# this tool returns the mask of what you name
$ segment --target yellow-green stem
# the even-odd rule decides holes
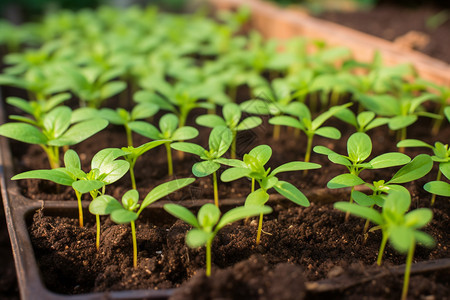
[[[171,176],[173,175],[173,168],[172,155],[171,150],[170,143],[165,143],[166,151],[167,155],[168,171],[168,175]]]
[[[382,233],[382,240],[381,242],[379,251],[377,259],[377,265],[380,266],[381,266],[382,260],[383,255],[386,244],[388,239],[388,235],[384,233]]]
[[[434,122],[432,129],[432,134],[434,135],[438,134],[439,131],[442,123],[443,122],[443,118],[439,118],[441,119],[435,119]],[[446,106],[443,104],[441,104],[439,109],[437,112],[437,113],[439,116],[443,116],[444,114],[444,110]]]
[[[363,235],[367,233],[368,228],[370,221],[369,223],[369,219],[366,219],[366,220],[363,230]],[[374,204],[369,207],[371,208],[375,207],[374,206]]]
[[[130,165],[129,171],[132,185],[132,189],[137,189],[136,183],[134,169],[134,165],[136,164],[132,163]]]
[[[78,204],[79,216],[79,224],[82,229],[84,227],[83,212],[81,198],[82,194],[75,190],[76,195]]]
[[[262,231],[263,215],[262,212],[259,217],[258,227],[256,241],[256,245],[259,245],[260,244],[260,240]]]
[[[349,222],[348,221],[350,215],[350,212],[348,210],[345,216],[345,222]],[[350,195],[350,198],[349,203],[353,203],[353,199],[351,195],[352,195],[353,190],[354,192],[354,187],[352,187]]]
[[[206,245],[206,275],[208,278],[211,274],[211,249],[212,239],[209,239]]]
[[[256,179],[252,178],[251,185],[251,192],[254,192],[255,190],[255,180]]]
[[[128,146],[133,146],[132,132],[130,128],[126,123],[125,126],[126,134],[127,138],[127,142]]]
[[[404,277],[404,281],[403,286],[401,299],[404,300],[408,299],[407,298],[409,283],[410,273],[412,261],[415,249],[415,240],[413,239],[409,249],[408,251],[406,264]]]
[[[401,128],[398,135],[398,141],[402,141],[406,139],[407,132],[407,128],[405,127],[403,128]],[[405,149],[404,147],[400,147],[399,150],[400,153],[404,153]]]
[[[97,229],[96,234],[96,247],[98,251],[100,247],[100,236],[101,232],[100,223],[100,215],[97,214],[96,217],[96,225]]]
[[[217,208],[218,206],[219,208],[218,195],[218,191],[217,176],[216,172],[213,172],[213,179],[214,195],[214,202]]]
[[[275,140],[279,140],[280,136],[280,132],[281,128],[280,125],[276,124],[275,126],[274,124],[273,131],[273,139]]]
[[[340,94],[334,90],[331,93],[331,97],[330,102],[331,106],[335,106],[338,105],[339,101]]]
[[[432,194],[431,202],[431,206],[433,206],[435,202],[436,196],[436,194]],[[438,169],[438,171],[436,181],[440,181],[441,177],[441,173],[442,174],[440,169]]]
[[[137,244],[136,235],[135,222],[131,220],[132,239],[133,247],[133,264],[134,268],[137,268]]]

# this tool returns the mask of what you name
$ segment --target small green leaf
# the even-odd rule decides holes
[[[390,120],[388,124],[390,129],[393,130],[398,130],[407,127],[415,122],[416,122],[418,117],[415,115],[408,115],[406,116],[398,116],[394,117]]]
[[[216,115],[204,115],[197,117],[195,121],[199,125],[211,128],[213,128],[217,126],[226,126],[226,124],[224,120],[220,117]]]
[[[305,170],[317,169],[321,168],[321,165],[315,163],[303,162],[299,161],[296,161],[292,162],[286,163],[274,169],[271,173],[271,175],[275,175],[282,172],[294,171]]]
[[[171,204],[166,204],[164,205],[164,209],[169,213],[177,218],[178,218],[191,225],[194,227],[199,228],[200,226],[195,215],[186,208],[180,205],[169,203]]]
[[[253,157],[263,166],[267,163],[272,155],[272,150],[270,146],[266,145],[259,145],[252,149],[248,154]]]
[[[261,118],[254,116],[246,118],[241,122],[239,124],[236,128],[237,131],[242,131],[252,129],[257,127],[262,124],[262,122]]]
[[[132,109],[131,114],[131,119],[134,120],[145,119],[150,117],[154,115],[158,112],[159,108],[156,104],[152,103],[139,103]]]
[[[269,119],[269,123],[273,125],[281,125],[295,128],[303,130],[305,130],[305,128],[303,124],[301,122],[294,118],[289,116],[276,116]]]
[[[138,216],[137,212],[130,211],[126,209],[122,208],[114,210],[113,210],[110,215],[112,221],[118,224],[126,224],[131,222],[137,220]]]
[[[335,154],[340,155],[338,154],[332,150],[326,147],[322,146],[315,146],[313,149],[314,152],[320,154],[326,155]]]
[[[275,190],[280,194],[285,197],[289,200],[297,204],[305,207],[309,207],[310,203],[304,194],[293,185],[285,181],[284,181],[279,180],[274,186]]]
[[[209,175],[213,173],[219,169],[220,168],[220,164],[213,161],[207,160],[208,161],[203,161],[195,163],[192,168],[192,170],[193,174],[197,177],[204,177]]]
[[[417,241],[420,244],[429,248],[433,248],[434,247],[436,243],[432,236],[424,232],[418,231],[414,231],[414,237]]]
[[[347,187],[351,187],[363,184],[365,183],[364,180],[353,174],[345,173],[347,174],[341,174],[333,178],[327,183],[327,187],[331,189],[343,188]]]
[[[199,156],[203,156],[205,154],[206,150],[202,147],[198,145],[193,143],[181,142],[171,143],[171,148],[181,151],[194,154]]]
[[[142,121],[133,121],[135,122],[130,122],[128,125],[131,130],[145,137],[155,140],[160,139],[160,132],[156,127],[149,123]]]
[[[328,159],[332,162],[336,164],[338,164],[346,166],[352,166],[352,162],[350,162],[350,160],[344,156],[336,153],[332,153],[328,155]]]
[[[315,132],[315,134],[321,136],[332,139],[339,139],[341,138],[341,134],[339,130],[333,127],[324,127],[317,129]]]
[[[47,137],[37,128],[29,124],[23,123],[7,123],[0,126],[0,135],[17,140],[23,142],[31,144],[39,144],[46,145],[48,141]]]
[[[186,244],[191,248],[195,248],[199,247],[204,246],[213,235],[213,233],[208,233],[203,231],[199,229],[194,228],[187,233],[186,238]]]
[[[231,144],[233,139],[231,130],[226,127],[222,126],[217,126],[219,127],[214,127],[210,134],[209,139],[209,146],[210,150],[212,150],[216,152],[216,156],[217,158],[222,156],[229,148]]]
[[[359,191],[354,190],[353,192],[352,190],[351,196],[355,201],[357,203],[362,206],[368,207],[373,205],[375,202],[373,198]]]
[[[71,186],[74,181],[74,180],[71,176],[64,172],[58,169],[53,169],[49,170],[33,170],[21,173],[16,175],[11,178],[12,180],[27,179],[39,179],[48,180],[62,185]]]
[[[146,207],[152,203],[170,194],[175,191],[185,187],[196,180],[193,178],[181,178],[183,179],[178,179],[167,182],[159,185],[154,188],[147,194],[142,203],[140,208],[139,213]]]
[[[425,208],[419,208],[410,212],[405,215],[405,225],[412,228],[416,229],[421,228],[427,225],[431,220],[433,216],[431,209]]]
[[[92,201],[89,206],[89,210],[92,214],[99,215],[108,215],[112,213],[114,211],[119,209],[123,209],[121,204],[114,197],[107,195],[102,195],[92,200]]]
[[[350,160],[357,162],[362,162],[370,156],[372,149],[372,143],[370,137],[364,133],[359,132],[352,134],[349,138],[347,142],[347,149]]]
[[[245,206],[263,206],[269,199],[269,194],[261,188],[253,192],[248,195],[245,201]]]
[[[393,226],[391,227],[390,228],[390,232],[389,239],[392,245],[395,249],[401,253],[406,253],[412,245],[414,241],[414,231],[410,228],[403,226]]]
[[[211,203],[210,203],[203,205],[200,209],[197,218],[201,228],[206,229],[205,231],[211,231],[214,225],[216,225],[220,218],[221,213],[218,207]]]
[[[77,144],[82,141],[83,141],[107,127],[108,121],[101,119],[93,119],[85,121],[76,124],[71,127],[60,137],[56,139],[49,141],[49,145],[58,146],[73,145]]]
[[[434,147],[422,141],[413,139],[406,139],[397,143],[397,147],[423,147],[432,148]]]
[[[383,223],[383,219],[380,213],[375,210],[375,209],[358,205],[359,204],[354,204],[346,202],[338,202],[334,204],[334,207],[339,210],[346,212],[350,212],[350,213],[359,217],[365,218],[378,225],[384,224]]]
[[[220,179],[224,182],[229,182],[248,176],[251,172],[251,170],[247,168],[234,167],[232,168],[226,169],[221,175]]]
[[[83,194],[91,191],[98,190],[104,186],[105,184],[104,182],[96,180],[77,180],[72,183],[72,188],[79,192]]]
[[[239,220],[249,217],[257,216],[261,214],[268,214],[272,212],[272,208],[265,206],[260,207],[258,206],[250,206],[248,207],[244,206],[234,208],[224,214],[217,225],[215,231],[219,230],[228,224],[232,223]]]
[[[423,154],[419,154],[421,155],[416,156],[412,161],[400,169],[392,178],[392,179],[387,182],[387,184],[398,183],[404,183],[419,179],[427,174],[432,168],[433,163],[429,155]]]
[[[176,129],[177,129],[179,121],[177,116],[175,114],[169,113],[170,114],[166,114],[160,119],[159,124],[160,129],[162,134],[165,135],[171,136]]]
[[[423,188],[428,192],[434,194],[446,197],[450,197],[450,184],[446,182],[440,181],[433,181],[426,183]]]
[[[364,128],[365,127],[374,119],[376,115],[374,112],[369,111],[365,111],[360,113],[359,113],[357,117],[357,121],[360,127]]]
[[[408,156],[402,153],[393,152],[391,153],[385,153],[376,157],[372,159],[369,163],[372,166],[371,169],[379,169],[396,166],[403,165],[409,163],[411,160]]]
[[[114,81],[112,82],[106,83],[101,89],[100,91],[101,99],[106,99],[110,98],[115,95],[120,93],[121,92],[126,89],[126,83],[121,81]]]
[[[66,152],[64,155],[64,163],[66,168],[82,169],[81,168],[81,164],[80,159],[78,155],[74,150],[70,149],[66,151]]]
[[[43,124],[45,131],[49,133],[49,138],[53,138],[52,139],[60,137],[67,130],[71,123],[70,123],[72,111],[69,107],[61,106],[54,109],[45,115],[43,120]]]
[[[175,130],[171,138],[171,139],[175,141],[180,140],[187,140],[192,139],[198,136],[199,133],[197,129],[193,127],[188,126],[184,126]]]

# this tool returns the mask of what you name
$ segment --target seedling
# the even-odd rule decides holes
[[[134,169],[137,159],[142,155],[148,151],[156,147],[165,143],[166,143],[166,140],[156,140],[158,141],[154,141],[148,142],[136,148],[132,146],[124,147],[121,149],[124,153],[124,159],[129,162],[130,166],[130,175],[133,189],[137,189],[136,184]]]
[[[347,155],[341,155],[323,146],[318,146],[314,147],[314,152],[328,156],[328,159],[335,164],[343,165],[348,169],[349,173],[341,174],[333,178],[327,183],[327,187],[332,189],[348,187],[352,187],[352,194],[355,186],[364,184],[364,181],[358,176],[362,171],[368,169],[379,169],[402,165],[407,163],[411,160],[407,155],[395,152],[385,153],[378,156],[367,162],[366,161],[371,154],[372,150],[372,143],[370,138],[366,133],[356,132],[350,136],[347,142]],[[353,203],[353,199],[350,195],[350,203]],[[348,213],[346,216],[346,221],[348,218]]]
[[[434,146],[431,145],[419,140],[412,139],[408,139],[398,143],[396,147],[424,147],[432,149],[434,155],[430,158],[439,164],[438,175],[437,173],[436,181],[427,184],[425,190],[433,194],[431,201],[431,205],[434,205],[436,194],[443,195],[450,195],[450,190],[445,191],[446,183],[441,181],[441,175],[444,174],[448,179],[450,176],[450,149],[448,144],[444,144],[440,142],[436,142]],[[437,192],[438,193],[433,193],[433,190]],[[445,189],[441,191],[442,187]]]
[[[168,168],[168,175],[171,176],[173,175],[173,166],[171,148],[171,143],[175,141],[181,141],[188,140],[194,138],[198,136],[198,130],[193,127],[189,126],[178,127],[178,118],[173,114],[167,114],[160,118],[159,124],[160,130],[151,124],[141,121],[136,121],[130,124],[131,130],[148,138],[156,140],[160,140],[163,139],[166,148]]]
[[[260,145],[251,150],[248,154],[245,154],[242,161],[238,160],[229,160],[222,162],[233,167],[224,171],[221,176],[221,180],[225,182],[233,181],[244,177],[248,177],[252,179],[252,186],[251,190],[253,195],[248,197],[254,200],[246,200],[252,202],[258,202],[263,205],[267,200],[261,192],[255,193],[255,180],[259,185],[261,190],[265,193],[271,188],[274,188],[277,192],[296,204],[307,207],[310,203],[304,194],[293,185],[285,181],[280,180],[275,176],[281,172],[317,169],[322,166],[314,163],[296,161],[284,164],[272,170],[268,167],[267,171],[264,166],[269,160],[272,154],[272,149],[267,145]],[[262,230],[262,217],[261,215],[258,228],[256,243],[259,244]]]
[[[198,145],[193,143],[181,142],[174,143],[170,146],[174,149],[198,155],[202,161],[194,164],[192,168],[193,174],[198,177],[204,177],[213,174],[214,202],[217,207],[219,206],[218,199],[218,188],[216,171],[220,168],[220,164],[226,161],[222,157],[229,148],[232,142],[232,134],[231,130],[223,126],[218,126],[213,128],[209,137],[209,151]]]
[[[359,99],[362,104],[369,110],[374,112],[378,115],[382,116],[391,117],[388,123],[389,129],[397,131],[397,137],[398,141],[406,139],[407,133],[407,127],[416,122],[419,116],[423,116],[436,119],[442,118],[442,116],[425,111],[422,105],[423,102],[437,98],[434,94],[428,93],[424,93],[416,98],[409,95],[402,96],[398,99],[388,94],[380,95],[361,95]]]
[[[59,147],[74,145],[88,138],[102,130],[108,125],[108,121],[99,118],[91,119],[74,124],[71,123],[72,110],[68,107],[64,106],[60,106],[53,109],[42,117],[42,124],[31,125],[26,119],[21,122],[7,123],[0,126],[0,135],[30,144],[39,144],[47,154],[51,168],[58,168],[60,164],[59,159]]]
[[[220,217],[221,213],[218,207],[210,203],[207,203],[200,208],[197,217],[186,208],[176,204],[165,204],[164,208],[167,212],[176,217],[193,226],[194,228],[188,232],[186,239],[186,243],[189,247],[194,248],[206,246],[206,276],[211,276],[211,246],[214,238],[220,229],[229,224],[242,219],[262,214],[267,214],[272,212],[271,208],[267,206],[248,206],[233,208]]]
[[[287,106],[286,112],[296,117],[296,118],[289,116],[275,116],[268,121],[272,124],[283,125],[299,129],[305,133],[307,137],[307,146],[305,156],[305,162],[309,162],[311,153],[313,139],[314,135],[318,135],[332,139],[338,139],[342,136],[338,129],[329,126],[321,127],[324,122],[343,109],[351,105],[350,103],[344,105],[331,107],[329,110],[321,114],[312,121],[311,113],[308,107],[303,103],[295,102]]]
[[[376,118],[376,114],[371,111],[366,111],[362,112],[357,115],[347,108],[344,108],[336,113],[335,116],[339,119],[355,127],[357,132],[366,132],[377,127],[387,124],[389,121],[389,119],[380,117]]]
[[[232,160],[236,158],[236,141],[237,133],[240,131],[248,130],[259,126],[262,122],[261,118],[254,116],[248,117],[241,121],[242,112],[240,108],[237,104],[233,103],[228,103],[224,105],[222,112],[223,114],[223,118],[216,115],[204,115],[200,116],[196,119],[196,123],[203,126],[213,128],[217,126],[225,126],[229,128],[232,133],[231,156]]]
[[[89,210],[92,214],[99,215],[109,215],[114,222],[118,224],[125,224],[130,223],[132,231],[133,255],[133,266],[137,269],[137,244],[135,222],[139,217],[142,211],[151,204],[173,192],[182,188],[192,183],[196,179],[190,178],[184,178],[171,181],[158,185],[149,192],[140,205],[138,204],[139,198],[139,194],[137,190],[133,189],[126,192],[122,197],[122,203],[121,203],[113,197],[108,195],[102,195],[94,199],[89,206]]]
[[[407,213],[410,206],[411,200],[409,193],[406,194],[393,191],[385,197],[383,207],[381,213],[374,209],[346,202],[339,202],[335,203],[334,207],[340,210],[368,219],[379,226],[376,227],[382,230],[382,239],[376,264],[381,265],[382,258],[387,240],[389,239],[393,247],[398,251],[402,253],[407,253],[404,281],[402,293],[402,299],[406,299],[408,291],[411,264],[413,258],[416,242],[428,247],[433,247],[435,243],[432,237],[418,229],[423,227],[431,221],[432,217],[432,210],[425,208],[420,208]]]
[[[125,127],[126,134],[127,138],[127,142],[128,146],[133,146],[132,131],[132,124],[138,120],[145,119],[151,117],[157,113],[159,109],[157,105],[150,103],[142,103],[137,105],[129,112],[122,108],[118,108],[115,110],[108,108],[104,108],[100,110],[100,116],[108,121],[113,124],[117,125],[121,125]]]

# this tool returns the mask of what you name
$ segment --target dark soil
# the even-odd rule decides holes
[[[450,18],[436,29],[427,28],[426,23],[429,18],[444,10],[444,9],[428,5],[423,5],[416,7],[397,6],[391,3],[386,3],[378,6],[368,11],[342,12],[327,12],[320,15],[318,17],[340,24],[392,41],[401,38],[397,42],[408,48],[414,49],[441,60],[450,64],[450,54],[448,50],[450,47]]]
[[[132,267],[130,226],[126,225],[117,225],[106,219],[103,223],[101,245],[99,252],[95,247],[95,227],[91,219],[85,228],[79,228],[77,219],[54,217],[41,210],[35,214],[29,229],[37,258],[46,284],[50,290],[66,294],[129,289],[160,289],[177,287],[197,273],[196,278],[189,285],[201,284],[193,289],[205,289],[213,294],[231,286],[235,290],[240,285],[248,285],[249,299],[267,299],[258,297],[262,292],[273,296],[277,291],[270,287],[270,283],[276,286],[276,282],[281,281],[280,288],[290,286],[291,279],[280,274],[301,274],[299,285],[294,285],[294,293],[302,293],[301,278],[310,281],[358,272],[360,277],[363,266],[374,266],[381,237],[380,232],[370,233],[366,244],[362,242],[361,232],[364,224],[363,220],[351,217],[349,222],[343,222],[344,214],[334,209],[331,204],[312,203],[311,207],[305,208],[281,202],[272,204],[274,211],[271,215],[265,216],[263,229],[272,235],[263,235],[261,244],[255,247],[257,220],[251,220],[246,226],[243,221],[225,227],[217,236],[213,244],[213,275],[230,279],[222,283],[202,283],[205,255],[204,249],[190,249],[185,246],[184,239],[189,226],[171,218],[162,224],[165,213],[160,209],[155,209],[149,219],[138,220],[137,226],[139,261],[137,270]],[[414,260],[419,261],[450,257],[449,240],[449,202],[439,201],[433,209],[435,218],[424,230],[434,236],[438,245],[435,249],[417,248]],[[418,285],[417,295],[434,294],[438,300],[450,292],[449,281],[444,277],[433,277],[433,286]],[[384,257],[384,266],[403,264],[405,257],[396,253],[391,247],[387,247]],[[391,289],[385,299],[398,299],[402,278],[390,278],[385,290]],[[221,270],[240,262],[233,270],[245,270],[252,275],[248,282],[243,281],[248,275],[238,273],[233,275]],[[256,282],[262,272],[269,275],[260,288],[256,290]],[[427,201],[414,201],[421,206],[428,205]],[[345,200],[347,195],[343,194],[335,200]],[[332,296],[340,299],[340,294]],[[230,296],[229,291],[223,295]]]

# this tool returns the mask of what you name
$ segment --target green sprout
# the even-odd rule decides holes
[[[171,181],[158,185],[149,192],[140,205],[139,204],[139,194],[137,190],[133,189],[126,192],[122,197],[122,203],[121,203],[113,197],[108,195],[102,195],[94,199],[89,206],[89,210],[92,214],[99,215],[109,215],[114,222],[118,224],[125,224],[130,223],[132,231],[133,255],[133,266],[137,269],[137,244],[135,222],[139,217],[142,211],[151,204],[173,192],[182,188],[192,183],[196,179],[190,178],[184,178]]]
[[[326,121],[341,110],[351,105],[350,103],[344,105],[331,107],[329,110],[319,115],[313,121],[309,108],[303,103],[295,102],[287,106],[286,112],[296,117],[296,118],[289,116],[275,116],[269,120],[269,124],[283,125],[296,128],[304,132],[307,137],[307,146],[305,156],[305,162],[309,162],[311,153],[313,139],[314,135],[318,135],[332,139],[338,139],[342,136],[338,129],[329,126],[321,127],[325,121]]]
[[[428,148],[432,150],[434,154],[431,158],[433,161],[438,163],[439,167],[437,175],[436,180],[427,184],[425,188],[428,192],[432,193],[431,205],[435,205],[434,204],[437,194],[445,196],[450,196],[450,191],[445,189],[449,184],[440,180],[443,173],[448,179],[450,176],[450,149],[448,144],[444,144],[440,142],[436,142],[434,146],[431,145],[419,140],[413,139],[408,139],[401,141],[397,144],[397,147],[424,147]],[[436,190],[436,193],[432,192]]]
[[[176,217],[193,226],[194,228],[187,233],[186,242],[189,247],[194,248],[202,246],[206,246],[206,276],[211,276],[211,246],[214,238],[220,229],[229,224],[242,219],[262,214],[267,214],[272,212],[271,208],[267,206],[257,207],[259,206],[247,206],[234,208],[226,212],[221,218],[221,213],[218,207],[210,203],[207,203],[200,208],[197,217],[185,207],[175,204],[165,204],[164,208],[167,212]]]
[[[136,121],[130,124],[131,130],[139,134],[151,139],[156,140],[165,140],[164,145],[165,143],[167,157],[168,169],[168,175],[171,176],[173,175],[173,166],[171,148],[171,143],[175,141],[182,141],[192,139],[198,136],[198,131],[196,128],[189,126],[178,127],[178,123],[179,121],[176,115],[169,113],[162,116],[159,122],[159,129],[149,123],[142,121]]]
[[[261,190],[265,193],[271,188],[274,188],[277,192],[296,204],[307,207],[310,203],[304,194],[293,185],[285,181],[280,180],[275,176],[282,172],[295,171],[313,169],[317,169],[321,167],[319,164],[298,161],[286,163],[272,170],[264,167],[269,160],[272,154],[272,150],[270,146],[266,145],[260,145],[251,150],[248,154],[245,154],[242,161],[230,159],[222,163],[232,166],[221,174],[221,180],[225,182],[233,181],[244,177],[248,177],[252,179],[251,196],[255,190],[255,182],[258,182]],[[262,230],[262,216],[261,214],[258,229],[256,243],[259,244]],[[263,205],[268,199],[263,201],[264,197],[260,197],[260,201]],[[249,198],[252,198],[261,196],[259,192]]]
[[[104,108],[100,110],[100,116],[105,119],[109,121],[111,124],[124,126],[126,131],[127,141],[128,146],[133,146],[132,131],[132,126],[134,122],[141,119],[145,119],[151,117],[157,113],[159,109],[157,105],[149,103],[142,103],[133,107],[133,109],[129,112],[122,108],[118,108],[115,110],[108,108]]]
[[[173,149],[197,155],[203,160],[194,164],[192,168],[193,174],[198,177],[204,177],[213,174],[214,202],[217,207],[219,206],[217,176],[216,172],[220,167],[221,163],[225,161],[222,157],[229,148],[232,142],[232,134],[231,130],[223,126],[218,126],[213,128],[209,137],[209,151],[198,145],[193,143],[181,142],[173,143],[171,146]]]
[[[129,162],[130,166],[130,175],[133,189],[136,189],[136,181],[135,177],[134,168],[136,164],[137,159],[142,155],[148,151],[156,147],[165,143],[167,142],[164,140],[158,140],[156,141],[151,141],[144,144],[136,148],[132,146],[124,147],[121,149],[124,153],[124,159]]]
[[[261,118],[254,116],[245,118],[241,121],[242,112],[240,108],[237,104],[233,103],[228,103],[223,106],[222,114],[223,112],[223,118],[216,115],[203,115],[196,118],[196,123],[203,126],[213,128],[217,126],[224,126],[228,127],[231,131],[233,135],[233,140],[231,146],[231,158],[234,159],[236,158],[236,143],[237,133],[240,131],[248,130],[259,126],[262,122]]]
[[[444,112],[444,114],[449,122],[450,122],[450,106],[446,106],[448,107],[445,107]]]
[[[24,119],[19,122],[7,123],[0,126],[0,135],[30,144],[39,144],[47,154],[51,168],[58,168],[60,164],[59,159],[59,148],[62,146],[69,146],[74,145],[88,138],[102,130],[108,125],[108,121],[98,118],[87,120],[73,124],[71,123],[72,111],[69,107],[63,106],[59,106],[46,113],[42,118],[42,122],[38,123],[30,124],[31,119]]]
[[[407,213],[410,206],[411,200],[409,193],[406,194],[392,191],[385,198],[381,213],[373,208],[365,207],[346,202],[339,202],[335,203],[334,207],[340,210],[368,219],[378,226],[374,229],[382,229],[382,239],[378,255],[377,264],[381,265],[382,258],[388,238],[394,248],[401,253],[407,253],[404,281],[401,299],[405,300],[407,296],[409,283],[410,271],[416,243],[422,244],[428,247],[433,247],[435,243],[432,237],[418,229],[423,227],[431,221],[432,217],[432,210],[425,208],[420,208]]]
[[[376,114],[371,111],[363,111],[356,116],[350,109],[346,108],[339,111],[335,114],[335,117],[351,125],[355,128],[357,132],[366,132],[377,127],[387,124],[389,121],[389,119],[380,117],[376,118]]]
[[[393,152],[385,153],[375,157],[367,162],[367,158],[371,155],[372,149],[372,143],[370,138],[367,134],[360,132],[356,132],[350,136],[347,142],[347,155],[341,155],[323,146],[318,146],[314,147],[314,152],[321,154],[326,155],[330,161],[336,164],[343,165],[348,169],[348,173],[338,175],[330,180],[327,184],[327,188],[334,189],[339,188],[352,187],[352,192],[354,191],[354,187],[365,183],[359,176],[362,171],[368,169],[380,169],[407,164],[411,160],[408,156],[402,153]],[[350,195],[350,203],[354,202],[353,199]],[[347,221],[349,215],[347,213],[346,219]]]

